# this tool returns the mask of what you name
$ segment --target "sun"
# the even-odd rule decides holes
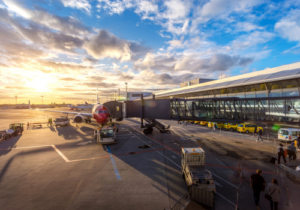
[[[27,86],[31,87],[36,89],[36,91],[41,92],[49,92],[49,87],[48,87],[50,82],[49,79],[45,78],[37,77],[39,78],[36,78],[32,80],[27,82]]]

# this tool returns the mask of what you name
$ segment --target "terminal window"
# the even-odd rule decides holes
[[[142,95],[140,94],[132,94],[132,97],[140,97]]]

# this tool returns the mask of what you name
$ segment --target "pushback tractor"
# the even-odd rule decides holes
[[[98,129],[94,130],[94,138],[96,143],[99,144],[113,144],[117,142],[116,134],[118,131],[118,129],[114,126],[111,125],[107,126],[99,127]]]

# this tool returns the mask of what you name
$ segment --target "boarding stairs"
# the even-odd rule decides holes
[[[153,127],[155,127],[162,133],[169,132],[170,125],[167,126],[167,127],[158,121],[154,119],[144,118],[145,121],[149,123],[150,124],[145,124],[146,130],[145,128],[143,132],[146,134],[152,133],[153,129]]]

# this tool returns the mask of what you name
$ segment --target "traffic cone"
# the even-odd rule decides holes
[[[78,124],[76,124],[77,129],[78,128]]]

